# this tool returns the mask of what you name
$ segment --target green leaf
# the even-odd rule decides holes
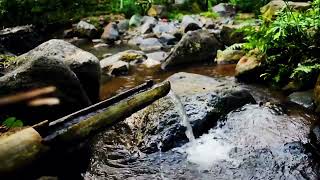
[[[8,128],[12,128],[21,127],[23,126],[23,122],[20,120],[18,120],[14,117],[10,117],[6,119],[2,124],[4,126]]]
[[[9,128],[11,128],[14,123],[15,123],[16,119],[15,117],[10,117],[8,118],[1,124]]]

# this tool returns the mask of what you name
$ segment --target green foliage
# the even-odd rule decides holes
[[[18,120],[14,117],[11,117],[7,118],[7,119],[3,121],[2,125],[8,128],[12,128],[21,127],[23,126],[23,122],[20,120]]]
[[[274,84],[282,86],[291,81],[299,81],[307,79],[313,80],[316,78],[313,78],[318,72],[320,64],[319,60],[320,56],[319,52],[320,48],[319,46],[320,30],[320,7],[320,0],[316,0],[313,4],[312,8],[305,12],[294,12],[287,8],[277,16],[275,20],[271,22],[263,22],[260,27],[248,27],[244,28],[247,42],[244,46],[244,49],[248,50],[256,48],[268,55],[267,61],[264,64],[266,68],[261,77],[266,80],[271,80]]]
[[[204,12],[200,13],[200,15],[205,17],[215,19],[219,17],[219,16],[216,12],[208,11],[206,12]]]

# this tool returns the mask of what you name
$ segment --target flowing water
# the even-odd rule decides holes
[[[195,138],[191,125],[188,119],[188,117],[185,110],[183,105],[179,97],[171,90],[168,95],[170,97],[171,97],[178,110],[178,112],[181,118],[182,118],[182,122],[181,122],[186,128],[186,135],[190,142],[194,142]]]
[[[210,179],[320,179],[318,159],[308,147],[310,128],[316,119],[314,115],[297,106],[289,106],[285,104],[286,98],[283,94],[260,85],[247,85],[238,83],[233,80],[235,65],[223,65],[201,64],[190,67],[184,67],[170,71],[162,71],[159,67],[149,68],[139,65],[131,68],[128,75],[111,78],[107,77],[103,78],[100,97],[104,99],[136,86],[151,78],[160,83],[173,74],[181,71],[205,75],[214,78],[218,81],[225,82],[225,76],[237,87],[242,87],[248,90],[259,104],[249,104],[234,110],[217,120],[217,124],[207,132],[203,132],[198,138],[194,137],[190,120],[190,107],[186,107],[186,99],[171,91],[167,97],[172,101],[178,114],[181,125],[185,127],[184,131],[187,139],[182,145],[169,149],[163,148],[169,143],[163,138],[168,136],[164,128],[173,128],[180,129],[175,126],[166,127],[163,121],[156,117],[157,122],[144,125],[141,131],[146,131],[143,135],[149,142],[156,142],[156,151],[141,153],[141,145],[141,135],[136,137],[135,132],[118,130],[105,132],[96,137],[93,146],[93,153],[89,167],[83,174],[84,179],[199,179],[203,180]],[[155,108],[151,109],[151,116],[159,116],[155,112],[162,106],[161,102],[157,102]],[[120,124],[117,128],[123,129],[124,124]],[[174,120],[173,115],[164,114]],[[146,130],[146,129],[155,126],[154,130]],[[166,122],[169,124],[174,122]]]

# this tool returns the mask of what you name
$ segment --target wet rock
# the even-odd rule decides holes
[[[320,112],[320,76],[319,76],[316,83],[314,90],[314,100],[316,107],[316,112]]]
[[[236,13],[236,9],[233,5],[226,3],[219,3],[219,4],[212,7],[212,11],[218,13],[220,16],[227,17],[225,16],[229,17],[234,16]]]
[[[160,5],[152,5],[148,11],[148,13],[147,11],[148,16],[157,17],[162,17],[166,16],[167,12],[167,10],[166,6]]]
[[[158,52],[149,53],[145,55],[149,58],[147,59],[151,59],[159,62],[163,62],[166,58],[168,55],[166,52],[162,51],[156,51]]]
[[[76,75],[80,81],[87,94],[92,102],[96,102],[99,98],[100,78],[100,67],[99,60],[95,56],[88,52],[82,50],[63,40],[52,39],[40,45],[34,49],[18,57],[18,62],[22,64],[28,62],[30,58],[31,60],[40,57],[53,57],[61,61],[67,65]]]
[[[230,113],[214,128],[194,141],[183,146],[166,152],[159,152],[151,154],[143,154],[131,148],[132,144],[127,145],[132,139],[127,137],[127,141],[116,141],[117,146],[110,146],[111,141],[109,133],[101,134],[94,147],[94,156],[92,157],[90,167],[84,175],[87,178],[104,178],[111,177],[121,179],[160,179],[164,178],[173,179],[213,179],[245,179],[319,179],[319,165],[317,161],[303,143],[307,141],[310,123],[306,122],[306,119],[294,117],[281,113],[280,114],[269,107],[256,105],[245,105],[244,107]],[[113,130],[113,136],[122,135],[123,132],[133,133],[129,130],[118,131]],[[159,143],[157,147],[162,148],[164,143]]]
[[[93,25],[85,21],[81,21],[76,25],[75,29],[78,34],[80,37],[84,37],[92,39],[96,38],[98,34],[98,32],[97,28]]]
[[[207,20],[205,24],[205,28],[208,29],[216,29],[218,26],[216,23],[211,20]]]
[[[137,27],[141,25],[142,20],[142,16],[136,14],[132,16],[129,21],[129,26],[133,26]]]
[[[243,26],[241,25],[223,25],[221,30],[220,37],[221,42],[223,42],[225,46],[230,46],[237,43],[243,43],[244,41],[244,37],[245,37],[243,33],[241,32],[236,32]]]
[[[63,38],[72,38],[76,36],[77,36],[77,34],[74,29],[67,29],[65,30],[64,30],[63,34]]]
[[[46,56],[46,54],[40,54],[36,56],[27,56],[28,60],[24,64],[20,65],[13,71],[0,78],[0,87],[1,89],[0,96],[4,96],[9,94],[13,94],[47,86],[54,86],[58,89],[48,97],[54,97],[59,99],[59,104],[44,106],[25,106],[21,107],[18,105],[14,105],[6,109],[2,108],[2,111],[9,115],[23,119],[25,123],[31,125],[36,123],[45,119],[52,120],[56,119],[88,106],[91,104],[89,99],[78,78],[77,77],[66,64],[55,56]]]
[[[140,42],[139,47],[141,50],[146,52],[151,51],[155,51],[160,50],[164,47],[163,46],[157,38],[146,38],[148,39],[144,39]]]
[[[111,43],[111,44],[113,43],[120,38],[120,37],[117,24],[112,22],[108,24],[104,29],[104,31],[102,35],[101,34],[101,39],[105,40],[107,43]]]
[[[158,25],[157,23],[153,29],[153,32],[157,34],[166,33],[173,34],[177,32],[178,32],[178,28],[174,25],[174,23],[163,22],[159,22]]]
[[[94,44],[94,48],[97,50],[99,50],[104,49],[109,47],[109,45],[104,43],[99,43],[95,45]]]
[[[234,64],[238,63],[238,62],[245,54],[246,53],[241,50],[231,50],[227,49],[223,51],[219,50],[217,52],[217,56],[215,60],[216,63],[217,61],[217,64]]]
[[[66,41],[78,47],[80,47],[84,45],[86,45],[92,42],[91,41],[91,40],[87,38],[81,38],[75,37],[71,39],[66,39]]]
[[[119,76],[120,75],[124,75],[128,74],[129,70],[129,64],[130,63],[119,60],[118,61],[104,60],[101,64],[103,72],[103,73],[107,73],[109,75]]]
[[[220,82],[212,78],[195,74],[183,73],[178,73],[168,78],[172,85],[172,90],[180,99],[188,117],[196,137],[200,136],[216,124],[217,120],[225,114],[245,104],[255,102],[252,96],[245,90],[237,87],[230,81],[227,83]],[[170,95],[160,100],[152,105],[137,113],[125,121],[137,134],[136,135],[139,146],[143,152],[151,153],[152,152],[159,151],[157,145],[161,140],[162,144],[161,150],[166,151],[182,144],[188,141],[184,133],[186,129],[183,124],[180,112],[172,95]]]
[[[136,36],[132,38],[128,41],[128,45],[133,46],[139,46],[143,40],[144,38],[141,36]]]
[[[183,32],[193,31],[196,30],[201,29],[201,28],[203,25],[198,18],[198,17],[195,16],[185,15],[182,20],[181,25],[181,29],[182,27]]]
[[[144,65],[148,68],[150,68],[158,66],[160,67],[161,63],[161,62],[158,61],[150,58],[147,59],[147,60],[143,62],[143,66]]]
[[[12,53],[17,54],[21,54],[26,52],[32,49],[43,42],[43,38],[40,35],[35,29],[34,26],[30,25],[25,25],[27,26],[19,26],[11,28],[7,28],[2,30],[0,30],[0,44],[3,48]]]
[[[123,20],[120,20],[118,24],[117,25],[117,26],[119,33],[123,34],[124,33],[128,31],[129,29],[129,20],[125,20],[127,19]]]
[[[167,33],[163,33],[159,36],[159,40],[162,44],[167,45],[175,45],[177,43],[178,39],[173,35]]]
[[[143,18],[142,21],[143,23],[141,27],[140,28],[141,35],[142,34],[152,33],[153,29],[157,23],[157,20],[155,18],[151,17],[146,17],[148,18]]]
[[[265,54],[262,54],[256,51],[257,50],[252,50],[246,55],[241,58],[237,64],[236,69],[236,77],[241,80],[250,81],[254,81],[258,80],[259,74],[259,73],[261,70],[262,63],[265,59],[266,58]]]
[[[218,49],[222,48],[221,44],[216,38],[214,34],[212,34],[205,30],[197,30],[199,31],[194,31],[186,33],[180,41],[174,48],[165,61],[162,65],[162,68],[165,69],[171,68],[175,66],[187,64],[196,63],[202,62],[214,59],[216,55]]]
[[[288,100],[292,102],[300,105],[308,109],[312,110],[314,108],[313,97],[313,90],[308,90],[310,91],[296,92],[292,93],[288,96]]]
[[[104,73],[111,75],[124,75],[128,73],[129,69],[129,65],[135,65],[135,64],[144,62],[147,58],[145,54],[144,53],[140,51],[129,50],[127,51],[121,52],[111,56],[103,59],[100,61],[101,67]]]

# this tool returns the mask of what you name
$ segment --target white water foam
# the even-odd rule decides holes
[[[210,169],[211,166],[220,161],[234,161],[229,157],[229,153],[234,146],[223,139],[222,134],[223,133],[221,129],[213,129],[215,130],[211,130],[209,134],[205,134],[203,135],[192,143],[188,143],[185,147],[185,152],[187,153],[189,162],[197,164],[201,170],[205,170]]]

